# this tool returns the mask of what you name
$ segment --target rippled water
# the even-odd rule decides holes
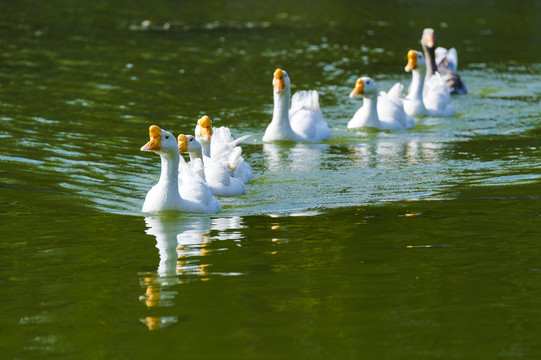
[[[0,349],[6,358],[137,358],[388,359],[433,358],[450,359],[538,358],[541,354],[539,218],[541,64],[539,60],[539,4],[523,1],[513,3],[493,1],[426,4],[420,1],[307,3],[223,2],[71,2],[58,0],[46,4],[30,1],[0,4],[0,228],[0,250],[3,315]],[[145,195],[159,177],[159,156],[138,151],[148,139],[148,125],[155,124],[175,133],[193,133],[195,120],[207,113],[218,126],[228,126],[236,136],[252,134],[242,149],[256,176],[243,196],[221,199],[224,209],[214,217],[179,214],[144,215],[140,211]],[[408,132],[346,131],[346,124],[363,101],[348,98],[357,76],[365,74],[374,78],[382,91],[398,81],[409,85],[410,75],[403,72],[407,50],[417,47],[423,27],[435,27],[441,45],[458,47],[460,73],[470,93],[453,99],[459,114],[452,118],[424,117]],[[333,131],[333,139],[317,144],[262,144],[261,137],[272,115],[272,72],[280,66],[291,75],[293,90],[318,89],[323,113]]]

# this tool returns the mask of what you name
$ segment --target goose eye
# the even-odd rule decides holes
[[[169,136],[167,135],[166,134],[165,139],[169,139]]]
[[[370,84],[370,81],[367,81],[366,83],[367,85]]]
[[[192,142],[193,140],[193,138],[189,138],[191,139],[188,141]]]

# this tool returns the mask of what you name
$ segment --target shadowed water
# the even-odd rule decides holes
[[[0,4],[0,275],[2,315],[0,350],[6,359],[82,358],[251,359],[534,359],[539,357],[541,255],[538,249],[540,222],[540,122],[539,3],[491,1],[429,4],[423,1],[357,2],[277,2],[242,1],[74,2],[56,0],[51,2],[19,1]],[[155,124],[176,134],[193,132],[197,118],[207,113],[217,126],[228,126],[235,136],[252,135],[243,145],[243,154],[256,175],[242,196],[220,199],[224,210],[213,216],[140,213],[145,195],[159,178],[159,156],[138,151],[148,140],[148,126]],[[408,132],[346,131],[347,123],[363,100],[348,98],[358,75],[369,75],[383,91],[400,81],[407,88],[412,76],[404,71],[407,50],[418,49],[423,27],[435,27],[439,45],[458,48],[460,74],[468,87],[469,95],[452,98],[459,113],[453,118],[424,117]],[[262,143],[261,138],[272,116],[272,75],[277,66],[289,71],[293,91],[317,88],[323,113],[334,137],[319,144]]]

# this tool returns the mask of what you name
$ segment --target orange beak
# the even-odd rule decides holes
[[[177,138],[178,142],[179,153],[184,153],[188,152],[187,139],[187,138],[184,134],[180,134]]]
[[[279,69],[276,69],[274,73],[273,84],[274,88],[277,93],[279,93],[283,91],[285,87],[285,83],[284,74],[282,70],[278,68]]]
[[[210,141],[211,138],[213,133],[212,130],[212,123],[210,119],[207,115],[205,115],[199,119],[198,122],[201,128],[200,132],[200,136],[202,137],[204,141]]]
[[[433,33],[431,34],[426,35],[425,41],[425,45],[430,48],[434,47],[435,44],[434,35]]]
[[[354,98],[355,96],[364,94],[364,83],[362,79],[363,78],[358,78],[356,82],[355,88],[352,90],[349,96],[351,97],[349,98]]]
[[[153,125],[149,127],[149,131],[150,141],[146,143],[142,148],[141,146],[141,151],[157,151],[161,150],[161,139],[162,131],[157,125]]]
[[[417,54],[415,50],[410,50],[407,55],[408,59],[408,62],[406,66],[405,67],[405,71],[408,72],[412,71],[412,70],[417,68],[418,64],[417,63]]]

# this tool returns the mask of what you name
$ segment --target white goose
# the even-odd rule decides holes
[[[188,153],[190,157],[190,168],[202,178],[207,184],[211,192],[217,196],[236,196],[245,193],[245,186],[243,181],[232,176],[230,172],[224,165],[217,161],[203,155],[201,144],[196,140],[194,136],[182,134],[178,136],[178,147],[177,152],[182,153]]]
[[[230,170],[233,176],[240,179],[245,183],[254,178],[251,167],[244,159],[242,155],[242,148],[238,145],[251,136],[249,135],[242,136],[237,139],[233,139],[230,129],[224,126],[213,129],[211,120],[206,114],[197,121],[195,132],[195,138],[201,144],[203,151],[203,155],[214,159],[220,162]]]
[[[354,90],[350,94],[350,99],[358,95],[362,95],[363,99],[363,106],[357,110],[353,117],[348,123],[347,128],[352,129],[366,127],[370,127],[385,130],[406,130],[414,127],[415,123],[413,118],[405,113],[403,105],[403,99],[401,96],[403,85],[398,83],[393,86],[388,93],[381,91],[378,97],[378,90],[375,82],[370,77],[358,77]]]
[[[274,73],[273,81],[274,91],[274,104],[273,117],[271,122],[266,129],[263,139],[264,142],[277,141],[281,140],[303,142],[319,142],[331,138],[331,131],[323,117],[319,105],[319,97],[317,91],[313,90],[309,91],[301,91],[296,93],[291,101],[290,79],[285,70],[277,69]]]
[[[147,194],[142,209],[143,212],[152,212],[164,210],[174,210],[192,213],[213,214],[217,212],[221,209],[221,205],[210,193],[206,186],[201,186],[195,181],[183,180],[181,188],[179,190],[179,163],[180,157],[176,138],[169,132],[161,129],[157,126],[153,125],[149,129],[150,141],[141,148],[141,151],[148,151],[157,153],[161,158],[161,172],[159,180],[157,184],[153,186]]]
[[[450,94],[445,83],[439,73],[435,73],[428,81],[425,81],[425,74],[426,62],[422,53],[411,49],[408,53],[408,62],[405,68],[406,73],[412,71],[412,81],[407,95],[404,102],[404,108],[407,114],[411,116],[423,116],[427,115],[434,116],[454,116],[456,113]]]
[[[457,52],[455,48],[452,48],[448,50],[442,47],[436,47],[436,43],[434,30],[430,28],[425,28],[423,32],[421,43],[425,57],[427,61],[426,76],[427,79],[437,71],[442,77],[451,94],[466,94],[467,92],[466,86],[460,77],[457,72],[458,60]]]

